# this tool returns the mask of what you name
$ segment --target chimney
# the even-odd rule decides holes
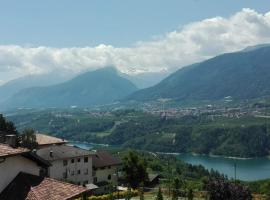
[[[50,150],[50,157],[53,157],[53,152],[54,151]]]
[[[17,146],[17,136],[15,135],[6,135],[5,138],[5,143],[14,148],[18,147]]]

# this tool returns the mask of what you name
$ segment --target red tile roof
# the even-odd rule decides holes
[[[41,177],[21,172],[15,178],[4,190],[0,195],[0,200],[13,200],[17,199],[24,200],[66,200],[73,199],[80,196],[84,193],[89,191],[87,188],[64,182],[60,181],[54,179]]]
[[[30,150],[25,148],[19,148],[21,147],[15,148],[14,148],[6,144],[4,144],[0,143],[0,157],[5,157],[12,156],[20,154],[27,152],[31,151]]]

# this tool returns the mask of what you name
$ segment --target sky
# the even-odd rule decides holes
[[[44,1],[30,0],[25,1],[17,0],[0,0],[0,84],[21,76],[32,74],[67,71],[74,73],[95,69],[106,66],[114,66],[124,73],[133,74],[153,72],[173,71],[182,67],[220,54],[239,50],[247,46],[270,42],[270,5],[269,0],[149,0],[87,0],[48,0]]]

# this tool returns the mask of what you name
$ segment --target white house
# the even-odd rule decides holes
[[[93,182],[92,171],[92,158],[94,153],[90,151],[84,150],[74,146],[64,145],[55,145],[47,147],[37,150],[37,155],[45,160],[50,162],[51,166],[49,168],[48,173],[49,177],[54,178],[60,180],[68,181],[80,185],[86,185]]]
[[[35,175],[45,174],[46,173],[46,169],[49,165],[50,164],[42,160],[30,152],[30,150],[23,148],[19,148],[21,147],[14,148],[8,145],[9,144],[4,144],[0,143],[0,194],[6,186],[21,172],[23,172]]]

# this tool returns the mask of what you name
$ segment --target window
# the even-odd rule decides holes
[[[94,183],[97,183],[98,180],[97,177],[94,177]]]
[[[79,170],[77,170],[77,174],[80,174],[82,172]]]
[[[71,174],[73,177],[75,173],[74,174],[74,170],[73,171],[72,169]]]
[[[71,163],[74,163],[74,159],[71,159]]]
[[[88,161],[88,157],[84,157],[84,163],[87,163]]]
[[[85,169],[84,174],[87,175],[88,173],[88,169]]]
[[[68,162],[67,160],[63,160],[63,166],[67,166]]]
[[[80,162],[80,158],[79,159],[78,157],[77,162]]]
[[[108,180],[111,180],[111,175],[108,175]]]

